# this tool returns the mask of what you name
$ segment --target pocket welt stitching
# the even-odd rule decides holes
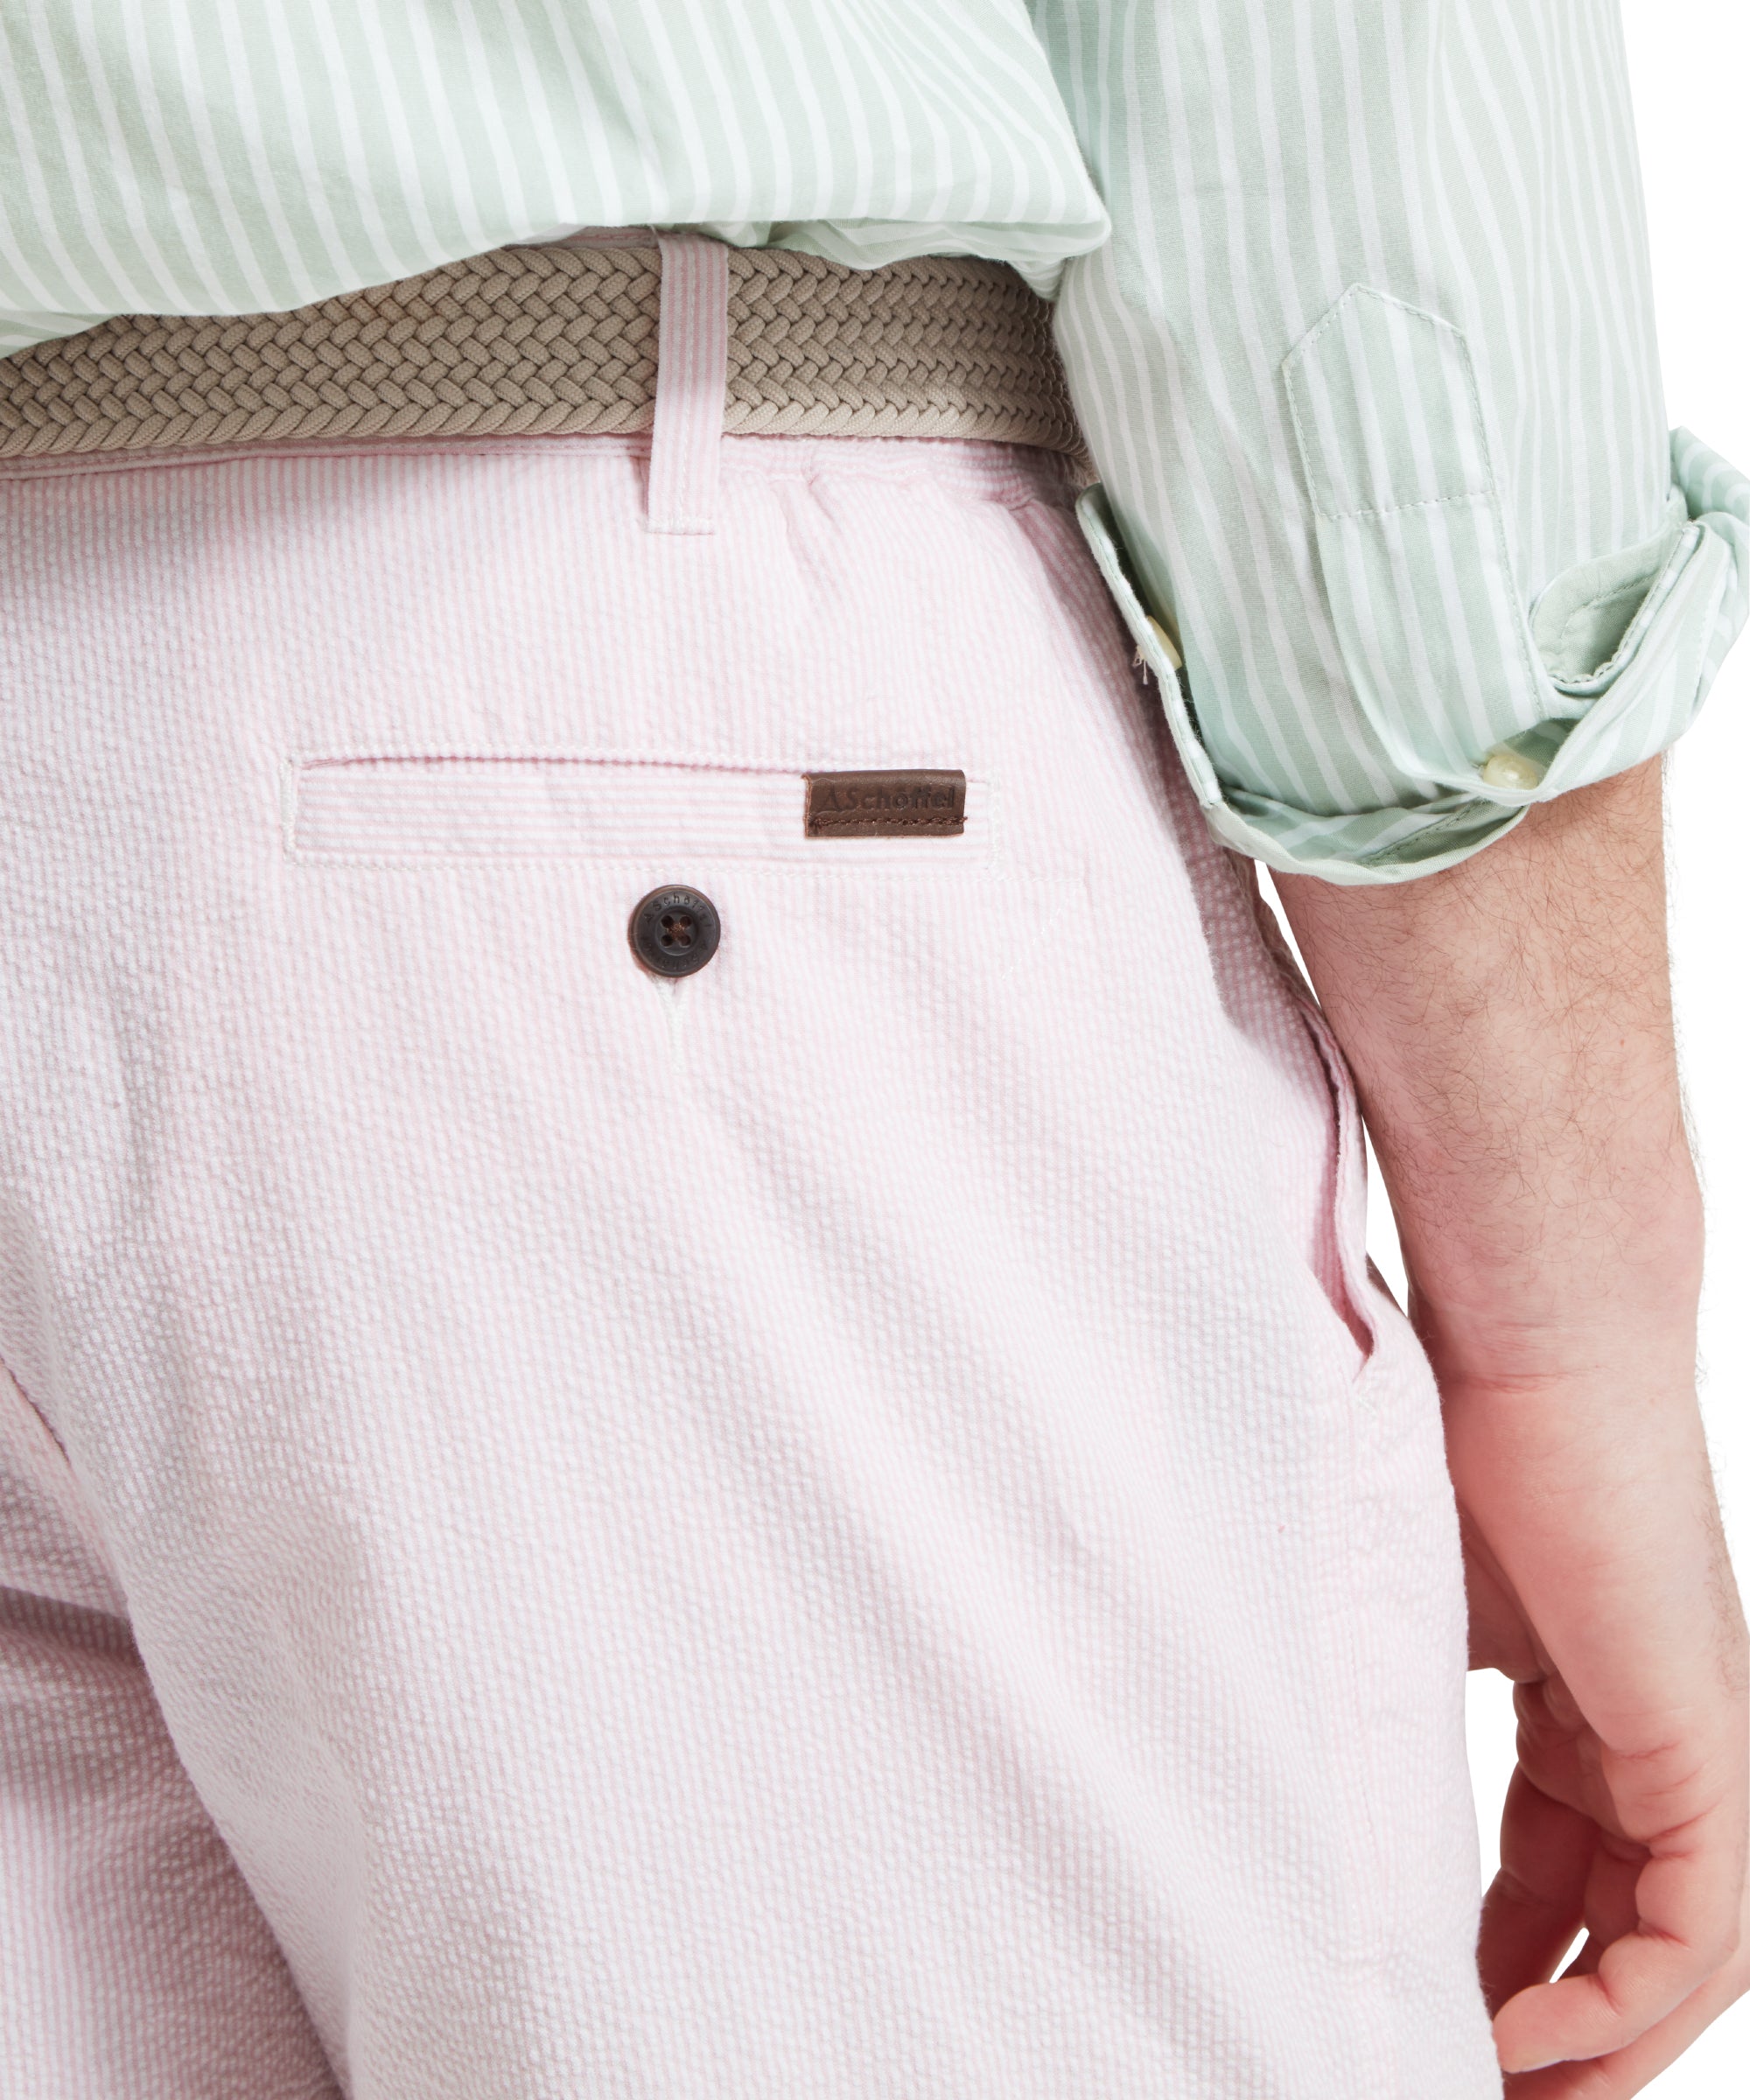
[[[783,862],[845,871],[990,868],[997,856],[993,782],[968,777],[964,830],[957,836],[821,838],[804,836],[804,768],[548,752],[421,752],[298,753],[286,760],[282,774],[281,828],[287,857],[304,864],[396,866],[514,864],[536,860],[670,861],[678,850],[696,859]]]

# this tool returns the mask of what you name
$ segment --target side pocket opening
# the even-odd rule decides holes
[[[1366,1249],[1368,1183],[1365,1132],[1354,1080],[1327,1020],[1310,996],[1295,991],[1295,1002],[1323,1063],[1333,1098],[1336,1135],[1336,1152],[1332,1221],[1346,1301],[1343,1317],[1362,1353],[1357,1377],[1372,1359],[1378,1338],[1373,1304],[1374,1290]]]
[[[1354,1372],[1358,1381],[1373,1359],[1379,1338],[1375,1309],[1375,1290],[1367,1249],[1368,1171],[1365,1129],[1354,1079],[1336,1038],[1304,976],[1275,916],[1258,887],[1255,872],[1246,864],[1243,879],[1262,941],[1319,1057],[1331,1096],[1334,1136],[1334,1158],[1329,1218],[1343,1300],[1334,1306],[1362,1353]]]

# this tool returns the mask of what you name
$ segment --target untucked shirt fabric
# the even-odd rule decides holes
[[[907,255],[971,253],[1010,262],[1059,303],[1059,342],[1104,488],[1085,502],[1083,525],[1152,669],[1189,779],[1218,836],[1276,867],[1348,882],[1396,881],[1451,864],[1508,830],[1534,802],[1621,770],[1669,746],[1695,716],[1750,600],[1750,483],[1690,433],[1666,430],[1620,18],[1614,0],[374,0],[361,7],[195,0],[148,10],[47,0],[0,14],[0,350],[17,350],[122,312],[230,313],[286,308],[583,224],[684,226],[872,266]]]

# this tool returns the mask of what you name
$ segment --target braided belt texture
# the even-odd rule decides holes
[[[655,247],[509,248],[284,313],[220,318],[126,316],[0,360],[0,457],[164,449],[294,440],[630,432],[652,425],[661,283]],[[973,438],[1025,444],[1086,458],[1050,332],[1050,310],[1008,266],[970,258],[919,258],[866,272],[790,251],[731,249],[729,374],[724,428],[730,433]]]

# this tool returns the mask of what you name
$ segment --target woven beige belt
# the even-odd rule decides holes
[[[502,248],[413,277],[276,314],[220,318],[125,316],[0,361],[0,457],[152,450],[295,440],[634,432],[653,424],[661,276],[654,245]],[[1082,459],[1082,443],[1050,335],[1048,307],[1005,265],[970,259],[920,258],[864,272],[786,250],[730,250],[730,349],[724,428],[728,433],[984,438],[1034,445]]]

